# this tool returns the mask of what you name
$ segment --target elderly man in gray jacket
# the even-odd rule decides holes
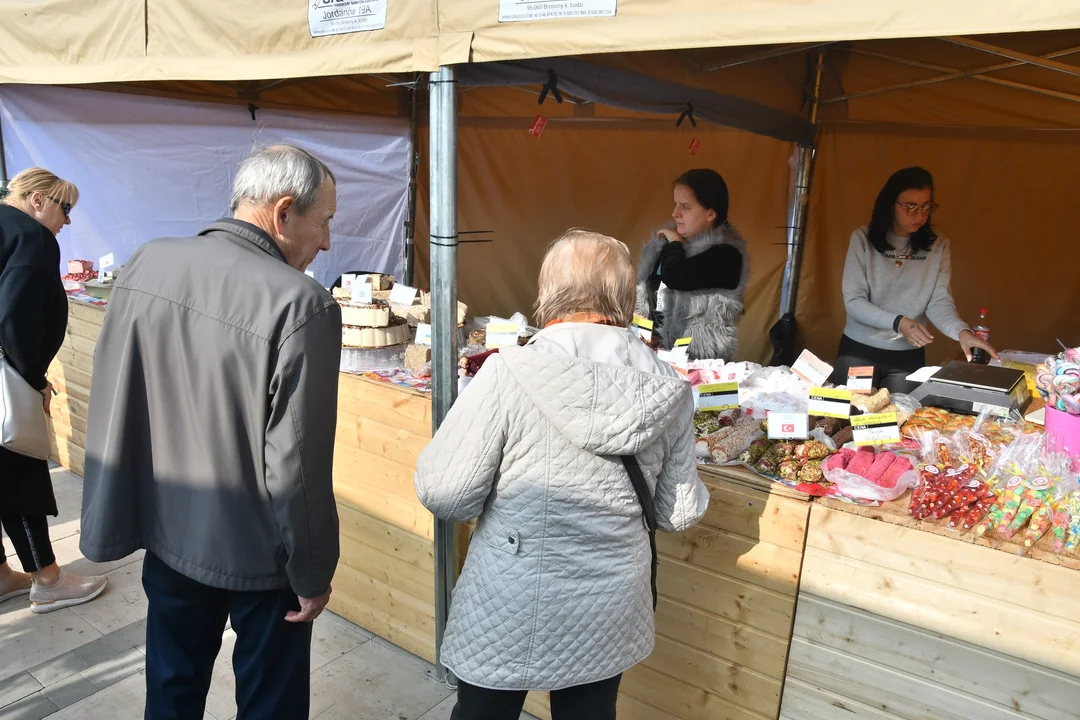
[[[138,249],[117,280],[97,347],[88,425],[81,549],[93,561],[113,561],[145,548],[143,584],[148,597],[146,719],[202,718],[213,666],[228,618],[237,635],[234,657],[239,718],[308,718],[311,624],[327,603],[339,553],[338,524],[332,481],[341,326],[340,310],[330,294],[303,271],[330,243],[329,225],[336,208],[336,180],[327,165],[309,153],[290,145],[260,148],[240,165],[235,179],[229,219],[212,224],[195,237],[158,239]]]

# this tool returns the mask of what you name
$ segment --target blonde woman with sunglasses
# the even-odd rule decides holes
[[[850,367],[874,366],[875,387],[886,387],[893,392],[909,392],[913,386],[905,378],[926,364],[926,347],[936,339],[930,323],[942,334],[959,343],[969,361],[975,348],[981,348],[997,359],[997,353],[959,317],[951,291],[951,257],[949,240],[933,231],[932,221],[935,210],[933,178],[929,172],[917,166],[894,172],[876,198],[870,224],[858,229],[852,235],[843,275],[843,297],[848,320],[837,355],[834,383],[846,382]]]
[[[46,170],[32,167],[14,177],[0,199],[0,344],[10,365],[33,387],[40,391],[45,412],[49,412],[52,390],[45,373],[64,340],[67,324],[68,302],[59,273],[60,251],[55,235],[70,222],[69,213],[78,199],[77,187]],[[106,577],[83,577],[66,573],[57,566],[49,535],[47,517],[59,514],[47,462],[0,448],[0,522],[19,558],[23,573],[10,568],[0,543],[0,603],[28,594],[34,613],[44,613],[88,602],[101,594],[106,584]]]

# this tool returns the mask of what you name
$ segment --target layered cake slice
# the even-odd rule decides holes
[[[348,348],[380,348],[407,343],[411,337],[410,327],[404,321],[398,318],[391,318],[389,324],[384,327],[363,327],[348,325],[343,325],[342,332],[342,346]]]
[[[359,327],[384,328],[390,325],[391,317],[390,308],[386,303],[378,302],[367,304],[340,303],[343,325]]]

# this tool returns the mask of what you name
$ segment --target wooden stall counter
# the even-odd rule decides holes
[[[1016,543],[948,531],[942,522],[916,521],[908,515],[907,498],[876,508],[859,507],[832,500],[816,501],[812,510],[781,716],[786,720],[885,720],[927,718],[938,720],[1013,720],[1037,718],[1052,720],[1079,717],[1080,685],[1080,562],[1074,557],[1056,557],[1047,547],[1046,537],[1025,557]]]
[[[704,522],[684,533],[658,535],[660,559],[656,649],[645,662],[627,673],[621,686],[620,717],[624,719],[758,720],[777,717],[797,593],[810,505],[807,497],[761,479],[745,470],[709,467],[700,470],[712,497]],[[342,375],[334,482],[341,516],[342,553],[330,608],[374,633],[426,659],[434,661],[434,553],[432,516],[416,500],[412,480],[417,457],[431,435],[430,398],[421,393],[357,376]],[[549,717],[545,695],[533,694],[526,708],[541,717]],[[464,555],[469,528],[462,526],[460,553]]]
[[[58,394],[52,400],[49,420],[52,443],[51,459],[81,476],[84,475],[86,433],[94,351],[105,313],[104,307],[72,299],[69,302],[69,318],[64,342],[48,371],[48,377]]]

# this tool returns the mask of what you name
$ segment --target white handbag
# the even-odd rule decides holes
[[[48,459],[50,452],[50,445],[47,421],[44,410],[42,393],[31,386],[9,362],[2,348],[0,348],[0,447],[16,453],[38,459]]]

